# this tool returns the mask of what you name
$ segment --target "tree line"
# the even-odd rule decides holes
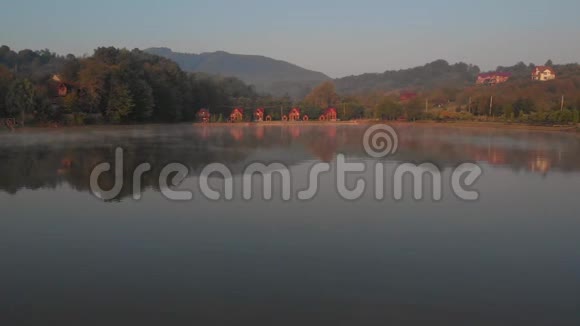
[[[313,89],[300,104],[309,112],[317,112],[328,107],[337,107],[341,119],[363,118],[389,120],[436,120],[440,121],[459,120],[494,121],[516,122],[536,124],[569,124],[578,123],[580,118],[580,66],[576,64],[554,65],[549,60],[548,65],[552,65],[558,76],[556,80],[543,82],[531,80],[532,65],[518,64],[512,67],[498,67],[498,71],[509,71],[515,73],[515,77],[506,83],[493,86],[475,86],[473,79],[470,86],[454,87],[444,85],[427,89],[409,89],[379,90],[360,92],[350,95],[339,94],[333,82],[326,82]]]
[[[24,123],[41,124],[51,122],[71,124],[172,122],[194,121],[199,108],[209,108],[214,122],[226,121],[233,107],[246,107],[245,120],[251,121],[253,108],[263,107],[274,120],[280,119],[294,106],[302,107],[302,113],[316,119],[326,108],[335,107],[340,119],[475,120],[497,120],[530,123],[578,123],[580,108],[580,65],[553,65],[551,61],[546,63],[554,68],[559,76],[556,80],[545,82],[530,81],[532,65],[518,64],[511,67],[497,67],[498,71],[510,71],[515,77],[507,83],[491,87],[473,86],[473,78],[480,70],[475,66],[460,64],[451,65],[441,60],[417,68],[370,77],[416,85],[418,79],[426,78],[429,88],[380,89],[381,83],[375,84],[379,89],[362,90],[352,93],[341,91],[336,81],[327,81],[313,88],[302,101],[294,101],[288,97],[259,96],[252,87],[235,78],[214,76],[198,73],[186,73],[173,61],[135,49],[131,50],[108,47],[97,48],[91,56],[77,57],[73,55],[60,56],[48,50],[35,51],[27,50],[16,52],[3,45],[0,49],[0,118],[13,117]],[[66,96],[61,96],[55,88],[62,83],[67,86]],[[435,80],[454,80],[458,83],[442,83],[436,86]],[[403,99],[400,95],[406,91],[414,95]],[[472,85],[464,85],[469,79]]]
[[[130,50],[111,47],[96,49],[93,55],[79,58],[72,55],[59,56],[47,50],[39,51],[24,50],[17,53],[3,45],[0,49],[0,117],[13,117],[26,122],[40,123],[54,121],[81,124],[91,123],[176,122],[194,120],[197,111],[201,108],[211,108],[212,112],[225,113],[240,102],[257,100],[258,96],[252,87],[235,78],[219,77],[184,72],[172,61],[136,49]],[[68,92],[62,97],[55,88],[65,84]]]

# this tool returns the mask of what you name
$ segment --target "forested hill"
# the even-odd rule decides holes
[[[256,55],[242,55],[219,52],[196,54],[178,53],[166,48],[148,48],[146,52],[170,59],[179,64],[182,69],[191,72],[201,72],[216,75],[237,77],[248,84],[254,85],[257,91],[261,93],[268,93],[274,96],[288,95],[295,98],[301,98],[307,94],[310,88],[331,78],[322,73],[308,70],[287,62]]]
[[[389,91],[403,89],[408,89],[423,90],[442,87],[451,87],[455,88],[473,84],[473,83],[480,71],[479,67],[463,63],[450,64],[446,61],[442,60],[438,60],[422,66],[408,69],[393,71],[387,71],[383,73],[371,73],[355,76],[346,77],[334,80],[338,92],[342,94],[352,94],[369,92],[374,91]]]
[[[0,120],[7,118],[18,118],[21,124],[31,122],[37,124],[56,122],[70,125],[98,123],[127,123],[178,122],[195,120],[197,111],[201,108],[211,108],[213,114],[226,116],[233,106],[255,101],[259,98],[253,89],[234,77],[219,78],[198,73],[186,73],[173,61],[135,49],[131,50],[106,47],[96,49],[93,55],[79,58],[72,55],[64,57],[46,50],[38,51],[28,50],[14,51],[7,46],[0,46]]]

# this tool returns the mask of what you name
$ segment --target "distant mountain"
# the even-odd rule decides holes
[[[394,71],[387,71],[383,73],[371,73],[355,76],[351,76],[337,79],[334,81],[338,92],[342,94],[351,94],[375,91],[389,91],[405,89],[424,90],[439,87],[461,87],[473,84],[480,70],[477,66],[471,65],[464,63],[458,63],[451,65],[446,60],[438,60],[425,65],[413,68]]]
[[[199,54],[177,53],[168,48],[148,48],[146,52],[164,57],[172,60],[179,64],[185,71],[236,77],[249,84],[254,85],[257,91],[261,93],[268,93],[275,96],[283,96],[287,94],[295,98],[303,98],[313,86],[330,79],[326,74],[305,69],[287,62],[256,55],[247,55],[231,54],[223,51]]]

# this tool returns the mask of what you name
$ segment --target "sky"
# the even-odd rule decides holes
[[[494,69],[499,65],[512,65],[520,61],[542,64],[551,59],[556,63],[580,62],[580,0],[528,0],[444,1],[332,0],[309,1],[301,0],[282,1],[250,0],[242,1],[210,0],[187,1],[177,0],[156,1],[152,0],[102,0],[85,2],[76,0],[20,1],[0,0],[0,42],[16,50],[47,48],[60,54],[90,55],[97,46],[111,46],[131,48],[168,47],[179,52],[197,53],[221,50],[233,53],[262,55],[286,61],[336,77],[412,67],[443,58],[452,63],[461,61],[479,65],[483,70]]]

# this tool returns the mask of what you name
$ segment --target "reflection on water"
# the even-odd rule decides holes
[[[285,162],[295,174],[305,175],[313,161],[333,162],[338,152],[373,163],[361,146],[365,125],[302,126],[291,124],[284,126],[248,125],[201,125],[110,127],[55,130],[34,130],[0,134],[0,325],[373,325],[580,325],[580,258],[580,220],[578,212],[578,187],[580,183],[580,137],[574,134],[492,129],[453,128],[439,125],[403,124],[396,126],[400,138],[399,151],[389,161],[433,162],[446,171],[464,161],[480,162],[485,172],[476,185],[481,200],[468,203],[446,194],[441,202],[404,200],[400,202],[376,201],[368,195],[354,202],[342,201],[334,192],[332,175],[320,176],[321,193],[312,201],[253,200],[209,201],[196,194],[192,202],[170,202],[156,192],[158,171],[167,163],[179,162],[189,166],[193,179],[207,163],[223,162],[238,176],[249,162]],[[130,200],[131,190],[127,186],[118,201],[104,203],[88,193],[90,170],[98,163],[112,160],[116,146],[124,147],[126,173],[142,162],[150,162],[155,171],[144,176],[142,201]],[[102,181],[113,183],[103,175]]]
[[[114,162],[114,148],[119,146],[125,149],[125,175],[128,179],[135,167],[141,163],[148,162],[152,164],[154,172],[146,175],[143,184],[144,188],[155,187],[160,170],[164,165],[174,162],[185,164],[195,175],[207,164],[215,162],[224,163],[236,173],[241,173],[248,160],[266,162],[281,161],[291,166],[305,161],[316,160],[331,162],[337,153],[343,153],[351,157],[367,158],[362,148],[362,137],[366,126],[354,125],[302,126],[298,125],[276,126],[252,125],[212,126],[202,125],[196,126],[183,125],[175,126],[118,127],[48,131],[31,131],[24,134],[1,134],[0,139],[0,189],[11,194],[21,189],[53,188],[64,183],[80,191],[88,191],[90,170],[100,162]],[[431,162],[443,168],[456,166],[462,162],[480,162],[531,173],[547,174],[551,171],[572,172],[580,170],[580,136],[569,134],[544,132],[434,127],[408,124],[397,126],[400,141],[398,153],[388,159],[400,162]],[[112,186],[114,180],[112,175],[103,175],[103,187]],[[124,195],[129,195],[130,189],[125,189]]]

